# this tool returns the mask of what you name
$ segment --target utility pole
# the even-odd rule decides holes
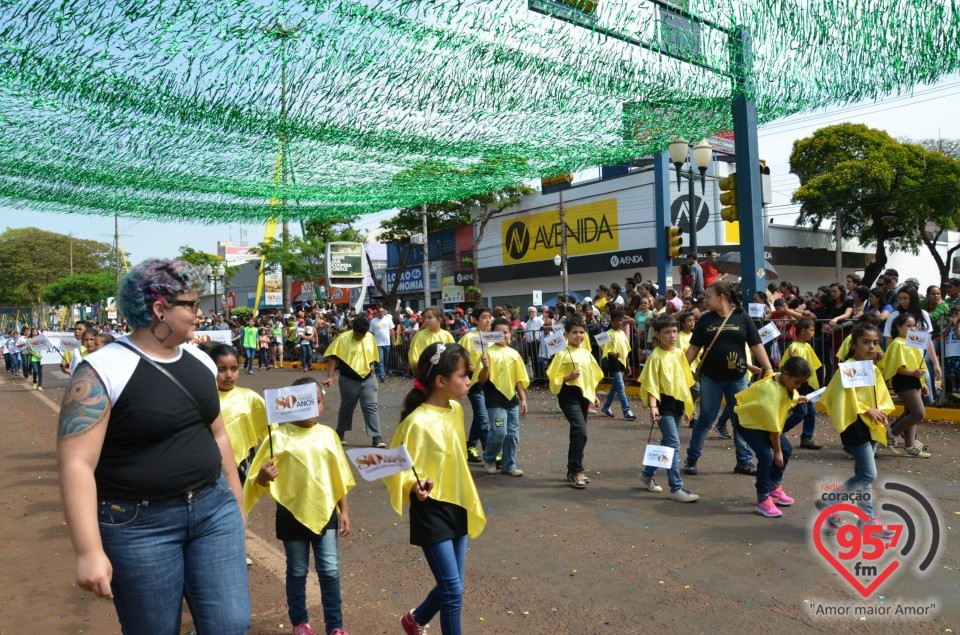
[[[559,191],[559,218],[561,229],[561,262],[562,284],[562,292],[565,298],[569,295],[568,265],[567,246],[567,226],[565,220],[565,211],[563,199],[563,190]]]
[[[431,305],[430,296],[429,254],[428,226],[427,221],[427,204],[423,203],[422,209],[423,253],[423,268],[424,302],[424,310]]]

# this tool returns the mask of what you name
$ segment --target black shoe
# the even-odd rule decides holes
[[[483,460],[476,446],[468,445],[467,448],[467,459],[469,463],[482,463]]]
[[[380,436],[376,436],[372,438],[372,447],[379,448],[386,448],[386,444],[385,444]]]
[[[345,437],[344,439],[345,432],[341,430],[337,430],[336,432],[339,439],[341,443],[345,443]]]
[[[697,475],[698,472],[697,467],[697,461],[688,459],[685,464],[683,468],[684,474],[689,475]]]
[[[498,471],[502,469],[502,465],[503,465],[502,459],[498,458],[495,461],[495,466]]]
[[[801,437],[800,447],[806,449],[817,450],[822,449],[822,445],[815,443],[812,438],[807,438]]]
[[[752,476],[755,476],[757,471],[755,467],[751,464],[738,464],[734,469],[734,473]]]
[[[723,427],[718,425],[714,426],[715,430],[722,439],[727,439],[727,440],[732,438],[731,434],[728,431],[725,426]]]

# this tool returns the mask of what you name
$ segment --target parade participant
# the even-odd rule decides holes
[[[30,330],[29,326],[24,326],[21,331],[15,342],[15,354],[19,355],[20,359],[20,366],[23,373],[23,378],[26,379],[30,376],[30,367],[29,354],[27,349]]]
[[[911,313],[900,313],[893,320],[891,331],[897,335],[889,344],[882,359],[878,364],[883,374],[884,379],[898,396],[904,408],[903,414],[890,425],[890,431],[894,437],[900,436],[904,438],[906,453],[918,458],[930,458],[931,454],[925,450],[915,439],[917,424],[926,416],[922,397],[930,392],[925,380],[926,371],[922,350],[905,345],[908,332],[917,330],[916,320]]]
[[[872,484],[877,478],[875,455],[877,445],[887,444],[888,413],[893,411],[894,407],[879,367],[872,365],[875,385],[852,388],[843,388],[841,373],[835,373],[821,399],[834,426],[840,434],[843,445],[854,457],[854,475],[842,484],[842,491],[847,495],[858,494],[852,500],[868,517],[867,526],[880,527],[878,534],[888,539],[894,535],[892,531],[884,529],[874,508]],[[852,358],[857,361],[874,361],[880,340],[880,330],[871,325],[859,322],[854,328],[852,335]],[[842,518],[838,512],[829,516],[827,523],[831,529],[836,530],[842,525]],[[815,503],[818,510],[825,510],[832,503],[819,498]]]
[[[810,343],[815,335],[815,328],[812,320],[805,317],[796,321],[796,340],[788,346],[781,361],[781,369],[790,357],[804,359],[811,368],[811,375],[802,385],[797,388],[799,395],[805,396],[818,389],[820,385],[817,370],[823,366]],[[818,450],[823,447],[812,440],[815,432],[816,414],[815,404],[805,400],[798,403],[788,416],[783,426],[783,434],[787,433],[802,422],[803,426],[800,437],[800,447],[805,449]]]
[[[371,366],[379,361],[379,352],[374,337],[369,331],[369,321],[363,316],[357,316],[353,321],[352,329],[337,336],[326,350],[324,356],[327,360],[327,377],[322,384],[326,387],[332,386],[334,372],[339,368],[340,405],[337,423],[337,434],[342,442],[346,431],[352,430],[352,418],[358,402],[362,411],[367,435],[371,438],[372,447],[386,447],[381,437],[378,403],[378,382]]]
[[[284,330],[282,322],[278,317],[273,323],[270,329],[272,355],[273,359],[273,367],[279,369],[283,367],[284,348],[283,344],[284,338]]]
[[[483,454],[484,468],[489,475],[497,472],[497,456],[502,452],[502,465],[500,469],[502,474],[519,477],[524,473],[516,464],[520,432],[520,417],[527,415],[526,389],[530,384],[525,365],[519,353],[509,346],[511,339],[509,320],[498,318],[492,322],[492,330],[499,330],[504,334],[502,341],[486,349],[480,360],[480,366],[475,369],[473,380],[483,385],[485,403],[487,408],[488,429]]]
[[[30,343],[30,340],[40,335],[38,327],[34,326],[30,330],[27,342],[26,354],[27,354],[30,367],[30,372],[33,379],[33,385],[36,390],[43,391],[43,379],[42,352]]]
[[[245,359],[244,366],[244,370],[249,374],[253,374],[253,367],[257,354],[259,332],[255,325],[255,320],[251,317],[247,322],[241,333],[242,345],[244,349],[244,355]]]
[[[808,381],[813,372],[806,360],[800,357],[792,357],[782,364],[780,373],[756,382],[738,394],[733,416],[734,428],[749,445],[757,456],[756,481],[757,503],[755,513],[772,519],[783,516],[777,506],[791,506],[795,500],[783,491],[782,483],[785,469],[792,453],[792,447],[783,431],[789,410],[799,403],[806,403],[806,398],[797,394],[797,389]]]
[[[473,463],[479,463],[483,461],[477,446],[485,447],[488,424],[486,403],[484,397],[483,385],[475,382],[470,388],[468,395],[473,415],[466,447],[468,462]],[[470,358],[470,372],[472,376],[480,364],[480,359],[484,349],[480,342],[481,333],[489,332],[493,321],[493,313],[489,307],[479,307],[474,310],[472,317],[475,323],[476,329],[468,331],[461,339],[459,343],[467,352]]]
[[[443,321],[442,310],[436,307],[429,307],[422,312],[423,328],[416,332],[411,341],[408,353],[408,360],[411,369],[415,367],[421,353],[431,344],[438,342],[448,344],[454,343],[454,339],[449,331],[442,329]]]
[[[257,361],[258,370],[270,370],[273,366],[272,362],[269,358],[271,350],[271,340],[269,328],[260,328],[257,340]]]
[[[62,502],[72,542],[77,555],[76,576],[78,587],[113,601],[124,633],[179,633],[183,601],[186,597],[197,632],[236,634],[248,632],[251,614],[240,502],[242,495],[232,450],[220,413],[214,363],[196,347],[183,345],[192,340],[200,290],[206,285],[198,268],[180,260],[149,259],[132,268],[120,284],[117,304],[133,330],[131,335],[88,356],[73,375],[61,408],[57,446]]]
[[[80,320],[75,323],[73,331],[75,339],[81,344],[76,351],[80,357],[84,357],[88,352],[83,343],[83,335],[88,330],[93,330],[91,323],[85,320]],[[65,373],[70,372],[71,365],[75,352],[71,350],[64,350],[62,356],[60,366],[61,371]]]
[[[624,314],[621,309],[614,309],[611,313],[610,329],[606,332],[610,336],[611,342],[601,345],[602,359],[606,360],[607,372],[612,376],[612,385],[605,402],[600,411],[604,416],[611,418],[615,416],[610,408],[615,398],[619,398],[624,418],[628,421],[633,421],[637,418],[631,409],[626,394],[624,379],[624,373],[631,374],[632,370],[630,360],[631,347],[622,329]]]
[[[406,613],[400,621],[406,635],[419,635],[439,611],[442,635],[460,635],[467,536],[476,539],[483,531],[486,521],[476,487],[466,462],[463,412],[459,402],[468,393],[470,382],[468,354],[461,346],[433,342],[423,351],[415,367],[414,387],[405,397],[401,414],[401,421],[393,438],[392,447],[405,446],[411,457],[417,476],[410,470],[385,478],[393,509],[402,517],[403,505],[410,504],[410,543],[421,547],[437,584],[420,605]]]
[[[321,600],[326,635],[344,635],[338,547],[339,538],[348,536],[352,530],[347,495],[355,486],[349,462],[333,430],[319,422],[319,417],[287,423],[272,430],[270,443],[263,443],[253,458],[250,471],[256,477],[248,479],[244,487],[244,505],[247,515],[262,496],[268,492],[277,503],[276,520],[276,537],[283,542],[286,558],[286,598],[293,635],[316,635],[310,624],[306,601],[306,585],[309,568],[309,556],[312,549],[321,592]],[[319,412],[323,413],[323,394],[313,377],[303,377],[295,381],[293,385],[315,385]]]
[[[586,342],[587,334],[582,318],[575,316],[564,323],[568,348],[555,355],[546,372],[551,392],[557,396],[559,406],[570,426],[567,465],[567,480],[574,488],[583,489],[589,482],[583,466],[585,448],[587,441],[587,420],[590,407],[600,405],[595,391],[602,377],[602,371],[592,354],[582,346]]]
[[[740,305],[740,293],[729,283],[719,280],[707,287],[706,298],[710,311],[701,316],[696,325],[686,354],[688,362],[695,361],[702,348],[707,346],[700,362],[700,414],[694,425],[684,469],[686,475],[697,475],[697,465],[707,433],[720,410],[721,400],[725,398],[728,407],[736,407],[735,395],[747,387],[746,371],[747,367],[746,350],[748,346],[764,375],[774,374],[753,320],[749,318]],[[734,470],[737,474],[754,475],[749,445],[733,431],[737,460]]]
[[[240,372],[239,354],[231,345],[219,343],[212,346],[208,352],[217,369],[217,388],[224,425],[232,447],[234,460],[242,483],[246,480],[250,461],[258,444],[267,438],[267,417],[264,399],[253,390],[235,385]]]
[[[664,315],[653,319],[652,327],[659,343],[647,359],[640,376],[641,400],[650,406],[652,424],[658,426],[662,434],[661,444],[674,449],[673,461],[667,471],[671,500],[686,503],[695,502],[700,496],[685,489],[680,470],[680,444],[678,430],[682,417],[693,415],[693,398],[690,391],[695,382],[686,358],[676,346],[678,334],[677,321],[671,316]],[[641,474],[641,481],[648,492],[661,493],[663,488],[654,479],[657,467],[645,466]]]
[[[84,332],[80,341],[81,345],[76,352],[81,354],[75,354],[71,356],[68,371],[72,376],[85,357],[99,348],[97,340],[97,333],[91,329]]]

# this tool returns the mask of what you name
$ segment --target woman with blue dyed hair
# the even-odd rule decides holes
[[[250,604],[243,538],[244,524],[239,505],[242,495],[236,465],[220,412],[215,367],[209,357],[186,343],[192,339],[202,283],[200,271],[182,260],[151,259],[135,266],[121,282],[117,304],[133,332],[85,357],[73,376],[60,411],[57,454],[64,511],[77,557],[77,586],[114,601],[123,633],[179,634],[182,600],[185,596],[199,633],[245,634],[250,625]]]

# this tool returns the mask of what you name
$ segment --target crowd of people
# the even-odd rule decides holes
[[[633,280],[601,286],[593,298],[560,297],[553,307],[529,307],[524,315],[512,306],[390,311],[377,306],[359,314],[308,303],[291,314],[253,318],[242,325],[219,316],[197,319],[199,274],[181,261],[152,260],[135,267],[122,284],[120,304],[132,332],[109,345],[86,335],[96,327],[85,323],[76,326],[83,347],[65,363],[73,378],[61,414],[58,449],[65,512],[77,555],[79,586],[114,600],[125,632],[174,632],[180,620],[180,597],[185,597],[200,631],[242,633],[250,621],[242,536],[243,516],[267,494],[277,503],[277,535],[287,551],[287,604],[295,635],[312,635],[304,593],[310,550],[314,552],[321,587],[325,633],[343,635],[337,542],[352,531],[347,495],[355,484],[342,448],[360,404],[370,445],[382,449],[378,386],[392,371],[411,383],[390,447],[404,446],[426,479],[409,470],[384,481],[395,512],[409,506],[411,543],[420,546],[437,583],[424,601],[401,618],[404,633],[419,633],[439,613],[442,633],[459,633],[467,539],[480,536],[486,521],[469,464],[486,473],[523,477],[518,461],[521,421],[529,410],[527,391],[538,384],[549,390],[570,427],[565,480],[576,490],[589,487],[586,464],[589,416],[614,417],[617,402],[624,420],[636,421],[641,406],[649,415],[648,445],[658,429],[660,445],[674,450],[666,470],[669,500],[692,504],[701,497],[688,489],[711,429],[735,442],[733,472],[754,477],[758,515],[775,519],[794,502],[783,485],[793,447],[787,433],[802,424],[799,448],[818,451],[815,400],[822,402],[855,470],[842,489],[884,536],[887,531],[867,494],[877,476],[875,454],[882,449],[905,457],[931,457],[915,430],[938,383],[949,393],[956,389],[960,358],[956,321],[960,316],[960,279],[951,279],[919,296],[917,280],[900,281],[891,269],[869,290],[857,276],[803,294],[789,282],[774,284],[744,305],[738,285],[718,274],[711,255],[701,263],[690,257],[678,292]],[[241,372],[252,373],[255,359],[277,368],[285,355],[298,357],[303,375],[295,384],[315,384],[321,413],[325,387],[338,383],[341,404],[333,430],[312,418],[278,430],[267,425],[264,399],[236,383]],[[873,387],[847,388],[836,368],[848,362],[870,364],[876,377]],[[164,577],[130,563],[133,549],[155,561],[174,562]],[[663,493],[655,466],[644,466],[640,484],[651,493]],[[940,334],[923,352],[905,342],[914,331]],[[204,329],[231,331],[230,344],[210,340],[192,347]],[[212,537],[195,538],[185,523],[212,523]],[[765,342],[759,333],[762,323],[776,323],[780,336]],[[325,378],[310,375],[314,357],[327,361]],[[684,425],[693,428],[683,457],[679,433]],[[833,512],[826,523],[835,531],[847,520]],[[893,420],[893,394],[903,403],[903,413]],[[630,384],[639,386],[639,402],[626,396]],[[182,507],[196,511],[196,517],[175,514]],[[157,531],[171,537],[158,548]],[[11,358],[7,370],[21,372]]]

